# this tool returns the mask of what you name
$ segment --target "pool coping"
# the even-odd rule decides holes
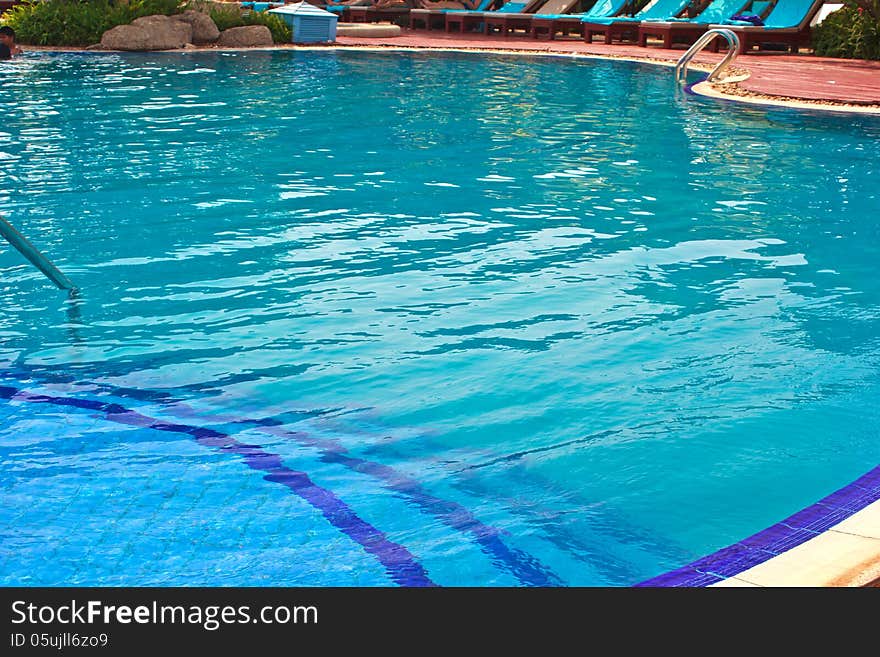
[[[880,106],[865,106],[824,103],[795,98],[787,99],[769,97],[771,96],[731,93],[724,88],[728,84],[737,84],[739,80],[730,83],[722,82],[711,83],[704,80],[692,86],[691,90],[695,93],[703,96],[735,102],[763,106],[772,106],[831,112],[839,112],[880,115]],[[739,87],[730,87],[734,90]]]
[[[880,464],[851,483],[781,521],[748,537],[688,564],[640,583],[637,587],[693,587],[716,586],[855,587],[880,586]]]
[[[880,464],[852,483],[781,521],[753,535],[684,566],[644,581],[634,586],[880,586]],[[245,51],[260,50],[321,50],[336,49],[382,51],[430,51],[434,50],[540,56],[577,57],[631,61],[672,67],[675,62],[650,58],[530,49],[480,47],[410,46],[335,43],[315,46],[288,44],[259,48],[189,48],[163,52]],[[850,105],[838,103],[824,103],[813,100],[734,94],[718,90],[721,85],[702,82],[691,87],[694,93],[736,102],[836,112],[880,114],[880,105]],[[89,50],[82,48],[31,47],[35,51],[65,52]],[[694,68],[709,71],[714,63],[696,62]],[[742,71],[738,71],[734,84],[744,79]],[[90,50],[98,55],[112,51]]]

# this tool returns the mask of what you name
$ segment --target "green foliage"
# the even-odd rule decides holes
[[[220,31],[233,27],[252,25],[264,25],[269,28],[275,43],[290,43],[292,36],[291,29],[283,19],[276,15],[263,12],[248,11],[242,12],[236,3],[229,7],[220,7],[215,3],[209,10],[209,14],[214,21]]]
[[[852,4],[861,10],[862,13],[866,12],[872,16],[878,21],[880,21],[880,0],[852,0]]]
[[[845,7],[829,15],[818,25],[813,28],[813,46],[815,54],[822,56],[858,59],[880,60],[880,20],[877,16],[880,12],[880,4],[875,0],[860,0],[858,7],[854,2],[848,2]]]
[[[116,25],[128,24],[139,17],[156,14],[172,15],[179,13],[191,5],[205,4],[197,1],[172,0],[27,0],[2,14],[0,24],[10,25],[16,32],[17,41],[23,44],[54,46],[86,46],[100,42],[102,34]],[[282,18],[272,14],[253,12],[241,12],[238,3],[229,3],[229,7],[218,8],[216,4],[209,5],[209,13],[221,31],[230,27],[250,25],[264,25],[268,27],[275,43],[290,43],[292,31]]]
[[[181,0],[131,0],[127,3],[110,0],[30,0],[23,4],[17,5],[3,14],[1,23],[12,27],[16,32],[17,41],[24,44],[62,46],[86,46],[99,42],[104,31],[121,24],[127,24],[138,17],[155,14],[169,15],[181,12]]]

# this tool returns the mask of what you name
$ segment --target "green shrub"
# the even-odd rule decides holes
[[[269,28],[275,43],[290,43],[292,35],[291,29],[283,19],[277,15],[252,11],[241,12],[238,5],[234,4],[230,7],[220,7],[214,3],[209,10],[209,14],[214,21],[220,31],[233,27],[252,25],[264,25]]]
[[[182,12],[190,3],[185,0],[87,0],[28,0],[23,4],[17,5],[3,14],[0,23],[11,26],[16,32],[17,41],[24,44],[51,46],[86,46],[100,42],[102,34],[116,25],[128,24],[139,17],[156,14],[171,15]],[[275,43],[289,43],[291,39],[291,30],[281,17],[266,13],[248,12],[242,14],[237,3],[231,3],[229,8],[210,8],[209,13],[221,31],[230,27],[249,25],[264,25],[268,27]]]
[[[876,60],[880,59],[880,19],[871,11],[848,3],[844,8],[830,14],[818,25],[813,28],[813,46],[815,54],[822,56]]]
[[[23,4],[17,5],[3,14],[2,23],[10,26],[15,30],[17,41],[24,44],[58,46],[86,46],[99,42],[104,31],[121,24],[127,24],[138,17],[155,14],[169,15],[181,12],[182,0],[131,0],[127,3],[117,2],[113,0],[30,0]]]

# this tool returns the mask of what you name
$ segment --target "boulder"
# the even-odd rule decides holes
[[[270,29],[262,24],[229,28],[221,32],[216,45],[223,47],[251,47],[270,46],[274,43]]]
[[[180,14],[170,17],[176,20],[186,22],[192,26],[192,38],[191,43],[198,45],[210,44],[216,42],[219,37],[220,32],[215,23],[209,15],[195,10],[188,10]]]
[[[137,51],[167,50],[181,48],[192,40],[193,27],[189,23],[171,18],[163,15],[154,15],[139,18],[128,25],[117,26],[107,31],[102,35],[101,42],[102,48],[112,50]]]

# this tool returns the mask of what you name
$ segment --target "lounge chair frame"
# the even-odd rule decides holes
[[[426,30],[431,30],[436,28],[443,29],[447,32],[451,32],[450,24],[446,19],[447,14],[462,14],[471,11],[486,11],[479,9],[468,10],[466,9],[426,9],[417,7],[412,9],[409,14],[409,25],[410,29],[418,29],[418,23],[422,24]],[[453,21],[452,25],[459,24],[459,31],[462,25]]]
[[[446,14],[446,31],[452,31],[452,26],[457,25],[459,31],[464,32],[482,25],[482,33],[487,35],[497,30],[503,37],[507,37],[518,29],[530,34],[532,23],[532,19],[546,4],[546,0],[529,0],[520,12],[505,12],[500,10],[483,12],[451,12]],[[567,6],[574,6],[576,2],[571,0]]]
[[[675,0],[675,2],[659,2],[651,3],[635,14],[617,16],[609,20],[585,20],[582,32],[584,41],[592,44],[594,36],[602,34],[605,44],[612,44],[616,39],[618,42],[629,41],[637,42],[639,25],[642,20],[661,20],[680,15],[686,8],[690,0]]]
[[[718,23],[717,19],[701,20],[700,16],[705,14],[707,10],[705,8],[701,14],[689,20],[671,21],[640,21],[638,31],[638,45],[646,48],[648,38],[652,36],[661,38],[663,48],[670,49],[676,42],[690,46],[707,31],[711,24]],[[751,0],[743,0],[737,3],[724,3],[731,16],[742,10],[745,6],[749,5]],[[717,52],[722,39],[715,38],[708,44],[707,49],[713,52]],[[715,3],[721,3],[725,0],[712,0],[708,8],[714,8]],[[729,9],[735,5],[736,9]]]
[[[721,27],[732,30],[739,37],[741,45],[741,52],[745,53],[753,49],[757,46],[759,50],[770,44],[786,46],[791,53],[796,54],[803,48],[811,48],[812,42],[811,23],[822,6],[825,0],[814,0],[800,21],[798,25],[790,28],[778,28],[770,26],[714,25],[710,27]]]
[[[592,16],[589,12],[567,15],[550,16],[545,18],[537,18],[531,22],[531,36],[536,39],[544,33],[549,40],[554,40],[557,32],[567,37],[573,32],[577,32],[583,39],[585,22],[588,17],[596,18],[600,16],[614,16],[623,11],[631,0],[624,0],[620,2],[607,5],[603,3],[600,10],[603,13]],[[593,4],[591,11],[597,9],[597,4]]]
[[[411,10],[409,6],[384,7],[380,8],[373,6],[351,6],[345,13],[345,18],[348,22],[359,23],[382,22],[391,22],[396,24],[403,21],[401,20],[408,15]]]

